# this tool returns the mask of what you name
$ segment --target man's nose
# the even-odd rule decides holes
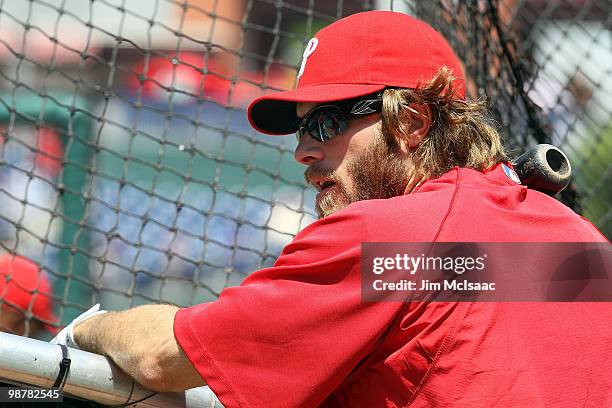
[[[310,165],[316,162],[323,160],[324,154],[322,143],[315,140],[308,135],[303,135],[300,140],[295,150],[294,155],[295,160],[299,163],[305,165]]]

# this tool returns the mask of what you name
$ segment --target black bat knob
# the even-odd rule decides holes
[[[513,166],[521,181],[521,183],[532,189],[540,191],[551,196],[556,195],[568,186],[572,176],[572,169],[568,158],[561,150],[554,146],[549,144],[540,144],[531,148],[512,162]]]

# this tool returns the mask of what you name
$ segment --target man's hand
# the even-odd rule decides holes
[[[112,312],[92,317],[75,325],[73,331],[74,341],[81,349],[104,355],[110,358],[125,372],[142,385],[153,390],[163,392],[176,392],[205,385],[204,381],[191,364],[175,339],[173,329],[174,317],[179,308],[169,305],[147,305],[120,312]]]

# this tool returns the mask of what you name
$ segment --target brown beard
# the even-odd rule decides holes
[[[316,205],[316,210],[319,218],[323,218],[338,210],[343,208],[354,202],[373,199],[386,199],[404,194],[405,189],[408,181],[409,159],[401,155],[399,147],[393,137],[376,133],[368,147],[360,154],[351,158],[347,164],[347,172],[353,178],[354,191],[348,191],[343,185],[336,183],[334,192],[326,194]],[[325,177],[336,181],[334,172],[317,168],[315,164],[304,173],[307,180],[313,176]]]

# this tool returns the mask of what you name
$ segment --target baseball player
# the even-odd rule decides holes
[[[152,305],[107,314],[94,308],[62,331],[56,340],[110,357],[130,376],[153,390],[176,391],[208,384],[226,407],[470,407],[611,406],[612,364],[607,357],[612,351],[612,328],[604,317],[612,310],[605,304],[592,303],[362,302],[360,282],[361,242],[545,242],[556,240],[575,242],[607,242],[597,229],[557,201],[515,182],[497,132],[486,119],[482,104],[466,100],[462,66],[444,38],[424,23],[401,13],[374,11],[344,17],[318,32],[306,48],[298,75],[298,89],[263,96],[252,102],[247,112],[251,125],[260,132],[272,135],[298,134],[295,159],[306,167],[305,179],[318,190],[316,206],[320,219],[302,230],[284,249],[274,266],[252,273],[240,286],[226,289],[217,301],[181,309],[168,305]]]
[[[35,336],[43,329],[52,334],[57,334],[57,330],[54,326],[58,321],[53,312],[53,307],[51,299],[52,293],[48,279],[40,270],[36,264],[25,258],[7,253],[0,256],[0,331],[21,335]],[[27,317],[31,314],[31,318]]]

